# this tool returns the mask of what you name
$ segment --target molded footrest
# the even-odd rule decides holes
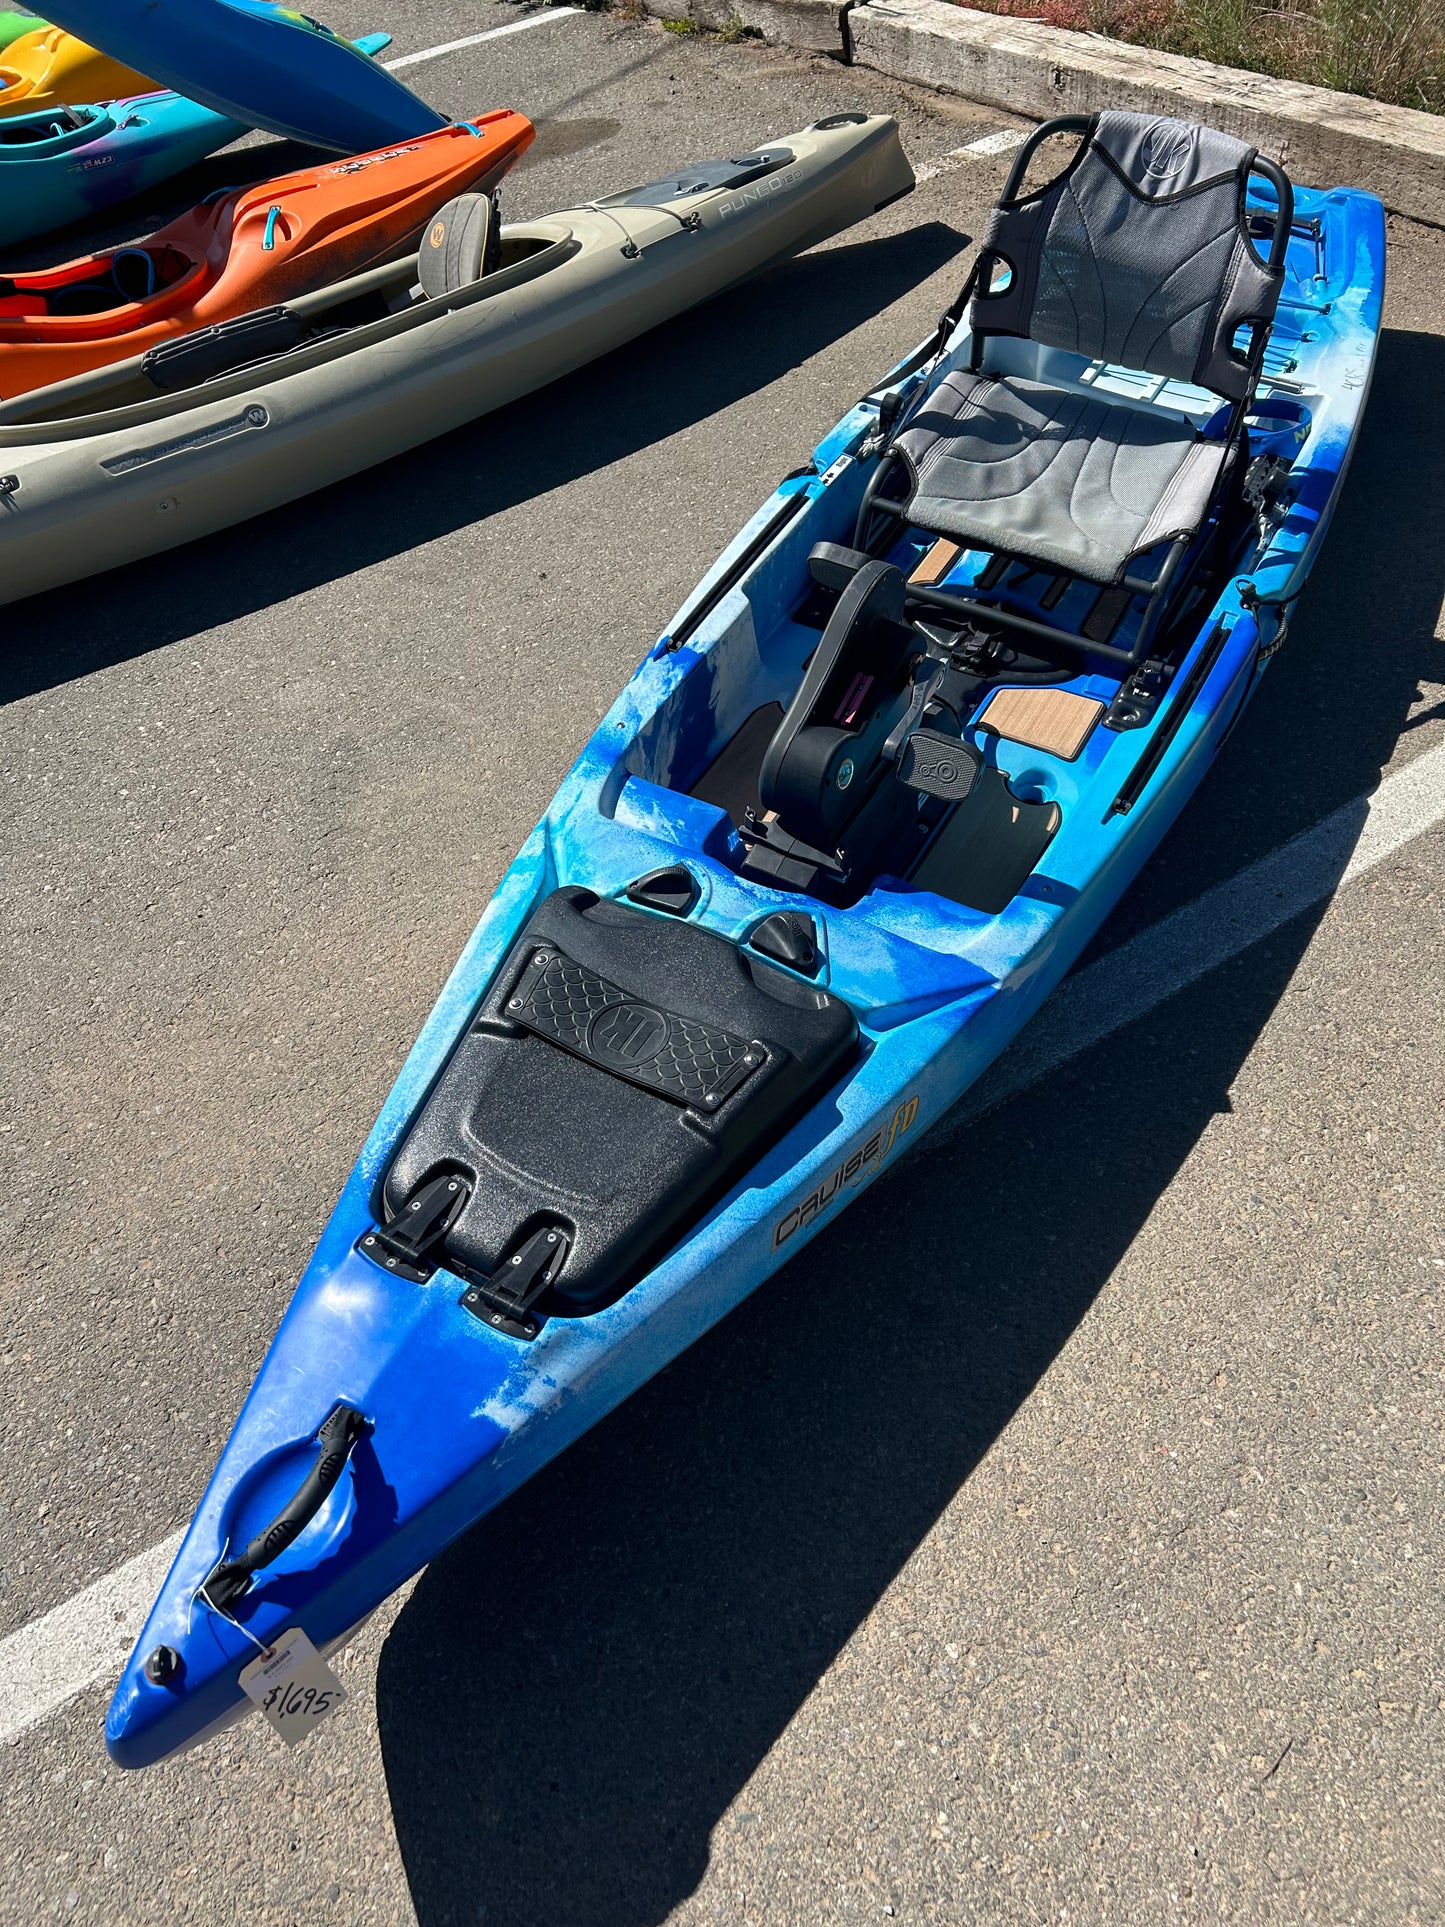
[[[897,768],[898,779],[911,788],[951,802],[960,801],[970,793],[979,774],[980,762],[974,750],[955,737],[920,727],[907,736],[900,752]]]

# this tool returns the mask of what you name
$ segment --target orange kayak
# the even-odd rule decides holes
[[[500,111],[355,158],[326,164],[212,198],[139,243],[52,269],[0,278],[0,395],[8,399],[138,354],[168,339],[309,293],[414,249],[432,214],[459,192],[490,193],[534,138],[534,127],[523,115]]]

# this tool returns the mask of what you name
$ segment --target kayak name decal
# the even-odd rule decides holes
[[[730,201],[719,204],[718,213],[720,222],[726,222],[738,214],[786,190],[790,184],[790,171],[785,168],[734,192]]]
[[[368,168],[420,151],[418,142],[378,152],[348,160],[321,171],[320,178],[338,178],[355,174]]]
[[[811,1224],[845,1187],[854,1188],[879,1167],[896,1143],[912,1126],[918,1113],[919,1097],[913,1094],[898,1105],[887,1125],[879,1127],[860,1148],[855,1151],[775,1225],[771,1248],[776,1251],[794,1235]]]

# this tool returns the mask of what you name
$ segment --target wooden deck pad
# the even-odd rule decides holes
[[[1005,688],[995,691],[979,719],[979,725],[1009,739],[1069,760],[1076,758],[1105,708],[1105,703],[1064,690],[1044,688]]]
[[[946,538],[939,538],[917,564],[908,580],[923,586],[934,586],[942,580],[962,552],[961,545]]]

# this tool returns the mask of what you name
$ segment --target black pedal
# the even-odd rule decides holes
[[[817,584],[825,588],[840,591],[847,587],[860,568],[877,559],[864,551],[848,546],[825,541],[814,544],[808,559],[810,573]]]
[[[836,851],[847,826],[864,806],[882,774],[884,745],[910,706],[914,664],[925,652],[924,640],[905,620],[906,588],[899,569],[871,559],[852,576],[813,655],[800,686],[762,760],[758,777],[758,795],[764,817],[775,816],[776,828],[820,852]],[[798,853],[779,844],[770,831],[767,841],[790,857]],[[818,548],[814,549],[809,566],[817,567]]]
[[[529,1341],[537,1336],[543,1322],[535,1308],[559,1272],[569,1250],[566,1235],[555,1227],[536,1231],[515,1255],[486,1281],[474,1280],[460,1301],[476,1318],[513,1337]]]
[[[913,730],[900,750],[896,773],[899,780],[910,788],[949,802],[959,802],[969,795],[978,777],[981,765],[976,752],[956,738],[924,728]]]
[[[444,1241],[469,1201],[470,1188],[456,1171],[445,1172],[429,1181],[408,1198],[391,1222],[365,1233],[357,1248],[381,1267],[413,1282],[424,1283],[431,1278],[439,1262],[445,1262]]]

